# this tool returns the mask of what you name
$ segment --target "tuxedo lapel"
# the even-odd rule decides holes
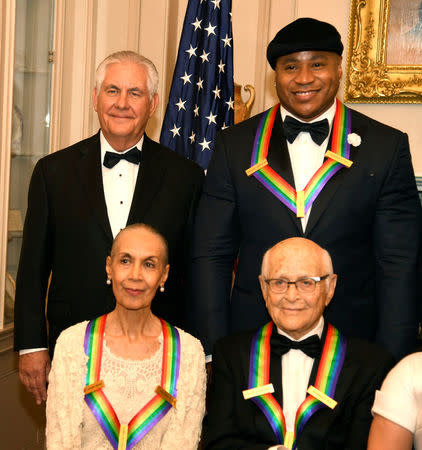
[[[78,168],[81,184],[85,191],[87,200],[99,225],[109,240],[112,241],[113,237],[108,217],[103,185],[101,166],[101,154],[99,132],[84,147],[80,149],[81,155],[81,159]]]
[[[340,374],[335,393],[334,398],[338,402],[336,408],[342,409],[344,400],[353,390],[353,382],[356,378],[356,375],[359,370],[359,365],[353,362],[351,358],[348,358],[348,353],[346,350],[346,357]]]
[[[162,185],[162,180],[166,172],[166,168],[162,160],[163,155],[160,146],[156,144],[145,135],[142,150],[142,156],[136,184],[128,219],[128,224],[142,222],[145,215],[149,209],[151,203]]]
[[[268,151],[267,159],[270,166],[276,172],[288,183],[294,188],[295,186],[293,173],[286,139],[283,131],[280,110],[278,110],[271,135]],[[287,213],[299,231],[300,235],[303,235],[301,223],[294,213],[289,208],[285,207]]]
[[[354,164],[350,168],[342,167],[326,184],[313,203],[305,233],[305,237],[310,233],[317,223],[321,216],[332,203],[333,196],[340,187],[346,177],[350,176],[354,169]],[[357,127],[353,120],[355,118],[352,110],[352,127],[351,132],[356,133],[363,138],[364,134],[364,130]],[[351,146],[350,156],[349,159],[353,161],[356,159],[359,149]],[[331,150],[332,134],[332,129],[329,141],[327,146],[327,150]],[[334,204],[332,208],[336,208]]]
[[[336,408],[340,409],[344,406],[342,404],[348,392],[350,393],[355,375],[359,367],[351,362],[349,357],[350,353],[346,346],[346,355],[338,380],[335,391],[334,397],[333,397],[337,404]],[[315,383],[321,358],[321,356],[315,359],[314,362],[309,380],[308,386],[315,386]],[[325,406],[321,411],[325,411],[325,414],[331,414],[333,419],[337,413],[336,409],[332,410]],[[324,346],[327,333],[327,322],[325,322],[324,328],[321,337],[322,346]]]
[[[282,379],[282,374],[281,357],[271,352],[270,359],[270,383],[273,383],[274,391],[273,395],[276,400],[280,405],[283,409],[283,402]],[[277,328],[274,323],[272,333],[277,335]]]
[[[282,389],[282,381],[281,358],[271,352],[270,355],[270,366],[268,383],[273,384],[274,392],[271,394],[278,404],[282,407],[283,396]],[[246,402],[254,402],[256,409],[256,416],[254,421],[257,431],[257,435],[264,436],[267,441],[276,443],[276,436],[266,415],[258,405],[251,399]],[[244,363],[243,369],[245,374],[245,389],[248,389],[249,373],[251,366],[250,360],[251,354],[252,339],[247,343],[250,344],[244,347],[247,351],[245,351],[243,359]],[[275,325],[273,327],[272,333],[277,333],[277,329]]]
[[[319,357],[314,359],[314,361],[311,372],[308,384],[308,387],[315,384],[315,382],[319,366],[321,359],[321,354]],[[327,333],[327,322],[325,321],[323,330],[321,336],[321,343],[323,349]]]

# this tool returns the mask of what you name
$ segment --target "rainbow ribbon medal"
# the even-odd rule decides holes
[[[333,400],[338,380],[344,361],[346,350],[346,340],[336,328],[328,323],[326,336],[316,377],[315,386],[309,388],[308,392],[313,391],[318,398],[311,394],[308,395],[299,407],[296,414],[294,433],[287,433],[284,415],[281,407],[271,393],[254,397],[251,399],[265,415],[277,439],[277,443],[282,444],[289,448],[295,449],[297,440],[311,416],[320,409],[327,406],[327,399],[336,404]],[[269,384],[270,362],[270,341],[273,328],[273,322],[269,322],[254,335],[251,345],[248,388],[251,389]]]
[[[267,189],[299,217],[303,217],[328,181],[343,167],[349,167],[353,164],[350,158],[350,145],[346,140],[351,131],[351,114],[349,109],[336,98],[336,111],[333,124],[332,137],[332,151],[328,150],[325,154],[326,159],[322,165],[311,178],[303,191],[297,191],[269,166],[267,159],[269,143],[276,115],[279,108],[279,103],[263,114],[257,129],[251,159],[251,167],[245,171],[248,176],[253,175]]]
[[[156,393],[152,398],[131,420],[127,425],[120,423],[112,406],[103,391],[104,384],[100,379],[101,364],[106,314],[89,322],[86,329],[84,344],[85,352],[89,358],[87,365],[88,369],[86,378],[85,401],[94,415],[114,449],[122,450],[133,448],[165,415],[176,402],[177,392],[177,384],[180,366],[180,337],[177,329],[160,318],[163,335],[163,351],[161,385],[157,386]]]
[[[269,384],[270,362],[270,341],[274,322],[270,322],[257,331],[252,340],[250,356],[249,373],[248,389],[251,389]],[[281,407],[274,397],[271,393],[250,398],[261,410],[270,424],[277,439],[277,443],[281,444],[284,442],[284,438],[286,431],[286,427],[284,415]]]

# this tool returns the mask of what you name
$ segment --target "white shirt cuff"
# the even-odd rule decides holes
[[[36,352],[45,350],[49,350],[46,348],[32,348],[30,349],[23,349],[19,350],[19,355],[22,355]]]

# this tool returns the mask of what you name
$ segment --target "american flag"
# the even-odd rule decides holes
[[[180,154],[193,160],[206,169],[212,154],[213,144],[216,132],[233,124],[234,120],[233,50],[231,14],[232,0],[189,0],[185,17],[168,104],[161,131],[160,142]]]

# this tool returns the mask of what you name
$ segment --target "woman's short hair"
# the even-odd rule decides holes
[[[145,67],[147,74],[147,83],[150,99],[156,94],[158,87],[159,79],[157,70],[152,61],[136,52],[126,50],[116,52],[106,57],[98,66],[96,70],[95,81],[95,86],[97,93],[99,92],[105,77],[105,73],[108,66],[115,63],[121,63],[130,62]]]
[[[132,230],[139,230],[143,229],[148,231],[157,236],[161,241],[163,245],[164,249],[164,264],[168,263],[169,252],[168,247],[168,243],[166,239],[157,229],[150,225],[142,223],[138,223],[129,225],[123,229],[118,233],[114,239],[110,253],[110,256],[113,257],[115,250],[117,241],[121,233]]]

